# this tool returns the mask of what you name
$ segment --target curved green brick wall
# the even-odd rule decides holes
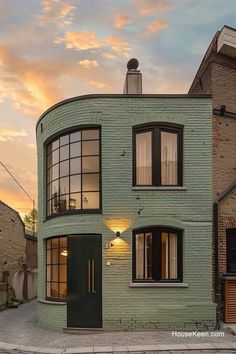
[[[211,291],[212,286],[211,215],[212,186],[211,175],[211,98],[169,97],[115,97],[95,96],[85,99],[80,99],[69,102],[57,107],[46,114],[37,127],[39,194],[39,293],[38,320],[40,325],[48,328],[61,329],[66,326],[66,305],[45,303],[45,239],[52,236],[81,233],[101,233],[103,238],[103,329],[124,329],[189,328],[213,328],[215,321],[215,306],[212,302]],[[87,215],[81,214],[54,217],[46,221],[46,196],[44,166],[44,142],[50,137],[66,128],[91,124],[101,124],[102,139],[102,214]],[[181,190],[174,189],[138,191],[132,189],[132,126],[150,122],[178,123],[184,125],[184,184]],[[183,256],[184,260],[184,282],[189,285],[185,288],[130,288],[132,277],[132,260],[131,249],[133,228],[150,225],[164,225],[184,228]],[[115,230],[123,231],[120,235],[125,242],[122,247],[106,249],[106,243],[115,237]],[[143,207],[140,216],[136,212]],[[106,266],[108,261],[112,262],[110,266]]]

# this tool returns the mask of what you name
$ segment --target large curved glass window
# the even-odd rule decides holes
[[[46,244],[46,290],[47,298],[52,299],[57,299],[61,300],[67,297],[67,237],[56,237],[49,239],[47,239]]]
[[[47,149],[47,215],[50,215],[73,210],[87,211],[100,209],[100,129],[80,129],[58,137],[48,144]]]

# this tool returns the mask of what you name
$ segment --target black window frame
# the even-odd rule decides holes
[[[178,124],[170,123],[169,124],[160,122],[156,123],[143,124],[133,127],[133,187],[176,187],[183,186],[183,126]],[[136,183],[136,135],[140,133],[151,132],[152,132],[152,184],[148,185],[142,185]],[[166,132],[173,133],[177,134],[177,184],[162,184],[161,181],[161,132]]]
[[[235,275],[236,273],[236,271],[232,271],[231,265],[232,257],[233,259],[232,250],[232,246],[231,241],[234,237],[236,243],[236,228],[230,228],[226,230],[226,248],[227,252],[226,256],[227,262],[227,274],[230,274]]]
[[[133,230],[132,249],[132,282],[137,283],[183,283],[183,230],[175,228],[163,226],[149,226],[147,227],[138,228]],[[152,269],[153,279],[136,279],[136,235],[141,233],[152,233]],[[161,236],[162,232],[168,233],[173,233],[177,235],[177,279],[161,279],[161,266],[162,262],[161,247]]]
[[[45,220],[62,215],[81,214],[93,214],[102,213],[102,173],[101,169],[102,163],[102,158],[101,154],[102,150],[101,145],[101,125],[84,125],[82,126],[77,126],[73,128],[68,128],[61,131],[54,135],[49,139],[45,142],[44,147],[45,165],[45,185],[46,195],[45,199],[46,211]],[[99,159],[99,171],[97,172],[85,173],[88,174],[99,174],[99,191],[95,191],[99,193],[99,208],[89,209],[67,209],[56,213],[52,213],[52,206],[49,214],[48,202],[54,198],[48,196],[48,186],[53,180],[48,181],[48,169],[49,171],[48,162],[48,157],[50,153],[48,153],[48,146],[58,139],[63,138],[63,136],[69,135],[69,142],[66,144],[62,144],[62,146],[69,146],[69,159],[68,157],[69,165],[69,174],[65,176],[60,177],[60,152],[59,153],[59,164],[58,162],[59,170],[59,176],[55,181],[65,177],[69,177],[69,190],[67,194],[64,194],[64,196],[68,197],[72,194],[70,186],[70,178],[73,174],[70,174],[70,160],[79,157],[70,157],[70,145],[77,142],[76,141],[70,142],[70,135],[77,132],[81,132],[81,136],[83,130],[99,130],[99,135],[98,139],[94,139],[84,140],[83,141],[99,141],[99,154],[97,155]],[[83,203],[82,198],[83,191],[82,186],[82,177],[81,180],[81,190],[78,194],[80,193],[81,197],[81,207]],[[51,150],[51,153],[55,150],[60,149],[60,143],[58,147]],[[80,177],[84,174],[82,171],[82,161],[81,163],[81,170]],[[81,154],[80,158],[82,158],[82,146],[81,148]],[[82,136],[80,141],[82,145]],[[50,167],[54,166],[52,163]],[[80,173],[74,174],[77,175]],[[63,160],[62,162],[67,160]]]
[[[59,253],[62,248],[67,250],[68,253],[68,241],[67,236],[63,235],[64,236],[56,236],[45,239],[45,247],[46,251],[45,258],[45,262],[46,268],[45,266],[46,276],[45,274],[46,283],[45,281],[46,287],[45,291],[46,293],[46,297],[45,295],[46,300],[50,301],[61,302],[67,302],[68,294],[68,292],[66,297],[60,297],[48,296],[48,290],[47,285],[50,284],[50,287],[52,283],[58,284],[58,294],[59,292],[59,287],[61,283],[66,284],[66,291],[68,291],[68,278],[65,283],[65,281],[60,281],[60,268],[62,265],[66,265],[66,269],[67,279],[68,277],[68,256],[66,256],[65,260],[67,260],[63,263],[61,263],[59,258],[57,263],[53,263],[52,260],[52,250],[54,249],[58,249],[58,256],[60,257],[60,253]],[[58,281],[53,281],[52,278],[52,266],[57,264],[58,268]],[[60,240],[60,239],[65,238],[66,238],[66,247],[61,247]],[[53,247],[52,244],[52,240],[56,240],[54,239],[58,239],[58,247]],[[48,264],[47,253],[50,249],[50,262]],[[50,280],[48,280],[48,275],[47,270],[49,265],[50,267]],[[51,247],[49,249],[48,245],[49,241],[51,243]]]

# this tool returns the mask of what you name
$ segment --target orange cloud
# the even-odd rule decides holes
[[[84,59],[85,60],[81,60],[80,59],[79,64],[82,66],[87,69],[90,69],[98,66],[99,65],[97,61],[96,60],[92,60]]]
[[[90,32],[86,31],[82,32],[76,31],[78,32],[66,32],[66,38],[65,36],[66,42],[66,46],[67,48],[71,48],[77,50],[83,50],[99,48],[102,46],[102,41],[98,40],[96,37],[96,32]]]
[[[148,31],[152,33],[156,33],[157,32],[165,29],[169,26],[167,22],[162,20],[157,20],[155,21],[150,23],[147,27]]]
[[[131,21],[131,17],[126,15],[118,14],[115,15],[114,25],[116,28],[120,28],[127,24],[129,24]]]
[[[25,129],[18,130],[3,128],[1,129],[0,127],[0,141],[5,142],[9,141],[7,140],[12,140],[13,138],[24,137],[28,136],[27,131],[26,133]]]
[[[110,36],[105,39],[105,43],[110,46],[113,51],[121,53],[123,56],[124,57],[128,57],[129,55],[130,49],[128,46],[128,42],[118,37],[112,36]]]
[[[51,22],[59,21],[59,26],[61,26],[72,23],[72,22],[74,18],[73,14],[73,10],[76,8],[70,4],[65,2],[61,2],[58,0],[42,0],[41,2],[42,8],[42,12],[37,16],[36,17],[39,21],[39,25],[44,26],[48,25]]]
[[[158,0],[133,0],[138,4],[139,12],[142,15],[151,15],[155,13],[157,11],[166,11],[171,9],[174,8],[174,5],[166,1]]]
[[[102,53],[102,56],[107,59],[117,59],[117,55],[111,53],[107,53],[106,52]]]

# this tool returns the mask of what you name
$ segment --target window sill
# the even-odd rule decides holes
[[[136,186],[132,187],[132,190],[138,190],[136,191],[143,190],[164,190],[171,191],[175,190],[186,191],[187,189],[186,187],[180,186],[155,186],[157,187],[153,186]]]
[[[166,288],[187,288],[188,286],[188,284],[186,283],[177,283],[179,282],[173,283],[175,282],[171,283],[164,282],[162,283],[148,283],[142,282],[144,283],[139,282],[135,283],[136,282],[131,282],[130,285],[131,288]]]
[[[38,299],[38,302],[43,304],[56,305],[65,305],[68,303],[65,301],[52,301],[48,300]]]

